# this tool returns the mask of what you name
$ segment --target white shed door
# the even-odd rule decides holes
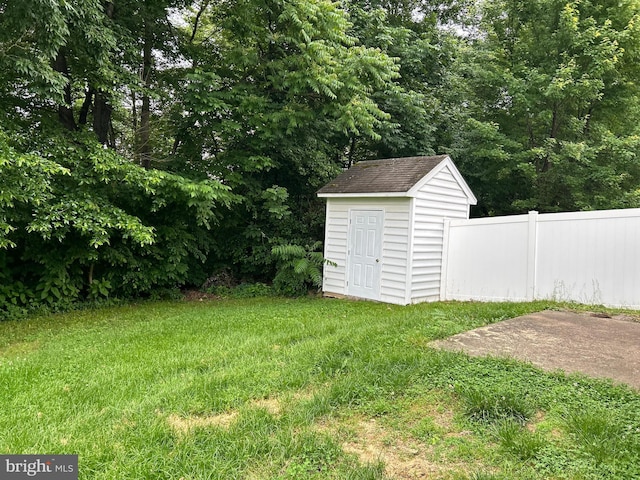
[[[352,210],[350,214],[348,258],[348,278],[347,291],[348,295],[377,300],[380,298],[380,286],[383,221],[384,212],[380,210]]]

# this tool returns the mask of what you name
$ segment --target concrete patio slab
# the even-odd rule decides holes
[[[640,322],[629,316],[606,317],[606,315],[563,311],[544,311],[503,321],[430,343],[433,347],[456,351],[463,351],[472,356],[484,356],[488,355],[513,358],[530,362],[543,369],[551,371],[560,369],[569,373],[576,372],[599,378],[609,378],[640,390]]]

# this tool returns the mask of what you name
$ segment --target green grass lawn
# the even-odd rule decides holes
[[[640,478],[640,395],[628,388],[584,377],[542,372],[524,363],[438,351],[426,346],[430,340],[555,305],[543,303],[511,304],[439,303],[405,307],[327,299],[262,299],[150,303],[0,323],[0,453],[78,453],[81,479],[379,479],[386,478],[501,479],[621,479]]]

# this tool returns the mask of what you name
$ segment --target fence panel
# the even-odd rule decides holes
[[[528,233],[529,223],[527,214],[521,216],[466,220],[451,220],[445,222],[445,236],[444,241],[442,286],[445,292],[444,299],[467,300],[477,299],[493,301],[508,300],[523,300],[527,299],[528,257]]]
[[[546,299],[633,308],[640,308],[640,209],[615,210],[538,215],[535,211],[525,215],[481,219],[445,221],[443,271],[441,299],[497,301],[501,300],[519,301],[523,300]]]
[[[573,301],[588,304],[602,304],[640,309],[640,209],[540,215],[538,224],[536,298]]]

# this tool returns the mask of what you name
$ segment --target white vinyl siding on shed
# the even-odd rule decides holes
[[[347,278],[347,256],[350,210],[384,210],[384,224],[382,240],[382,259],[380,293],[380,300],[384,302],[404,304],[408,269],[407,253],[409,242],[410,219],[409,208],[410,198],[329,198],[327,204],[324,258],[338,265],[324,265],[323,292],[344,295],[348,295]]]
[[[362,162],[341,174],[318,191],[318,195],[327,199],[325,234],[325,258],[336,265],[326,264],[323,270],[323,292],[329,296],[350,296],[375,299],[384,302],[403,305],[440,299],[441,293],[444,229],[445,219],[468,219],[470,205],[475,205],[476,199],[450,158],[443,155],[430,157],[411,157]],[[358,244],[360,228],[353,229],[349,224],[350,219],[373,216],[380,218],[376,211],[383,211],[381,249],[375,255],[375,262],[368,265],[380,279],[373,294],[368,291],[364,294],[359,291],[361,266],[359,251],[349,251],[350,245]],[[376,229],[373,238],[380,236],[380,230]],[[354,284],[350,287],[348,283],[350,277]]]
[[[337,265],[326,264],[323,269],[323,291],[331,293],[346,294],[345,290],[348,234],[348,227],[349,221],[348,208],[346,214],[339,208],[334,210],[333,205],[334,201],[328,201],[326,211],[324,255],[325,259],[335,263]]]
[[[411,252],[411,260],[412,268],[408,303],[440,300],[440,287],[443,244],[444,218],[468,219],[469,200],[449,168],[445,166],[420,189],[416,193],[413,209],[412,230],[411,234],[413,241]]]

